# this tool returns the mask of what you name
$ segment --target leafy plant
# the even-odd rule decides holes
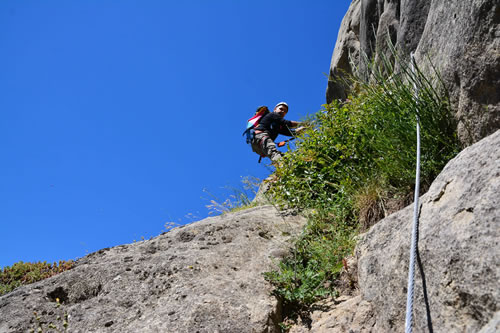
[[[414,188],[417,118],[421,127],[421,174],[422,188],[426,188],[449,160],[458,153],[460,147],[446,91],[436,72],[432,81],[417,68],[414,72],[394,52],[392,59],[400,63],[397,71],[389,59],[384,58],[376,65],[372,63],[367,65],[370,71],[369,80],[359,77],[351,77],[348,83],[353,88],[352,93],[345,102],[335,101],[327,105],[308,120],[311,125],[296,141],[296,150],[288,152],[277,164],[274,181],[270,187],[270,193],[280,206],[312,211],[309,222],[302,235],[296,240],[293,253],[279,264],[278,269],[264,275],[275,285],[274,293],[293,309],[304,309],[320,297],[335,293],[326,286],[331,285],[341,270],[343,258],[352,253],[355,243],[354,238],[361,228],[365,228],[392,211],[385,205],[390,198],[399,198],[403,203]],[[363,227],[359,222],[360,215],[364,216]]]
[[[25,263],[21,261],[13,264],[14,265],[4,267],[0,272],[0,296],[7,293],[22,285],[33,283],[50,277],[72,268],[75,263],[71,260],[69,261],[59,261],[59,263],[48,264],[47,262]]]

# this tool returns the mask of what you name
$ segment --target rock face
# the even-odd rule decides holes
[[[352,3],[343,19],[338,35],[337,40],[331,62],[330,68],[330,72],[327,91],[327,101],[328,103],[337,98],[345,99],[348,93],[347,88],[342,82],[336,80],[346,75],[348,76],[353,74],[353,69],[350,64],[351,60],[359,63],[360,55],[360,42],[359,38],[360,32],[360,10],[361,0],[353,0]]]
[[[418,251],[418,264],[416,268],[413,332],[500,332],[500,149],[500,131],[467,148],[451,161],[433,183],[428,192],[421,197]],[[379,222],[360,238],[355,251],[358,263],[359,295],[351,298],[340,298],[329,313],[317,312],[312,315],[313,322],[311,332],[403,332],[405,323],[406,298],[413,209],[412,205]]]
[[[415,331],[426,332],[431,325],[436,332],[478,332],[480,328],[487,324],[500,308],[500,167],[500,130],[493,135],[466,149],[449,163],[433,183],[430,189],[421,199],[419,238],[419,254],[421,269],[416,277],[415,298]],[[373,305],[377,319],[374,331],[402,331],[404,326],[409,249],[413,211],[411,206],[376,224],[358,244],[357,251],[361,296]]]
[[[262,273],[269,270],[275,259],[279,260],[288,250],[287,238],[301,230],[305,220],[298,216],[279,216],[273,207],[265,206],[207,219],[180,228],[176,228],[153,239],[103,250],[91,254],[77,261],[76,267],[49,279],[19,288],[10,293],[0,297],[0,332],[26,332],[37,324],[32,312],[37,311],[40,321],[62,327],[62,320],[56,319],[57,315],[69,314],[69,331],[85,333],[92,332],[169,332],[173,333],[214,332],[278,332],[277,323],[281,320],[279,303],[270,295],[271,287],[263,278]],[[56,297],[63,304],[57,309]]]
[[[345,73],[351,74],[356,69],[363,75],[366,70],[359,54],[365,54],[368,58],[379,59],[381,55],[389,55],[386,42],[387,36],[401,51],[403,60],[408,61],[410,52],[415,51],[416,62],[424,66],[421,60],[428,57],[433,65],[438,69],[450,93],[450,99],[459,121],[459,137],[464,144],[475,142],[500,128],[500,5],[498,0],[478,0],[456,1],[434,0],[353,0],[341,26],[332,59],[326,96],[327,102],[337,99],[345,99],[349,89],[338,81]],[[430,73],[431,69],[423,67],[424,72]],[[352,58],[352,64],[347,60]]]

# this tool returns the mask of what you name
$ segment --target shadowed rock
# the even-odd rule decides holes
[[[456,117],[459,122],[459,137],[463,143],[468,144],[475,142],[499,129],[500,123],[500,3],[496,0],[443,1],[439,0],[353,0],[349,9],[342,22],[332,58],[326,97],[328,103],[335,99],[346,99],[350,88],[339,82],[340,78],[357,70],[361,76],[366,76],[366,69],[360,53],[378,62],[381,56],[391,57],[386,41],[388,37],[401,51],[400,55],[404,61],[408,61],[410,52],[415,51],[417,62],[424,67],[423,59],[427,57],[440,73],[450,93],[450,98]],[[433,69],[422,67],[424,73],[433,74]],[[347,60],[352,59],[352,63]]]

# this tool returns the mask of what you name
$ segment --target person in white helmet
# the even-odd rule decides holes
[[[295,134],[290,130],[300,125],[300,122],[286,120],[284,118],[288,111],[288,105],[284,102],[280,102],[275,106],[273,111],[264,116],[260,121],[258,125],[255,129],[255,135],[251,144],[252,150],[262,157],[269,157],[273,163],[274,162],[281,158],[282,154],[276,147],[275,140],[279,134],[287,136],[292,136]],[[297,132],[303,129],[303,127],[299,127],[293,132]]]

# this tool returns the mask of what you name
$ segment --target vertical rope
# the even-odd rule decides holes
[[[413,223],[410,254],[410,258],[408,280],[407,305],[406,310],[405,333],[412,333],[413,315],[414,282],[415,274],[415,261],[417,250],[418,217],[420,178],[420,120],[419,120],[418,111],[416,116],[417,124],[416,126],[417,142],[416,175],[414,201]],[[415,75],[415,70],[414,65],[415,61],[413,51],[411,54],[411,65],[412,71]],[[414,80],[415,97],[418,105],[418,89]]]

